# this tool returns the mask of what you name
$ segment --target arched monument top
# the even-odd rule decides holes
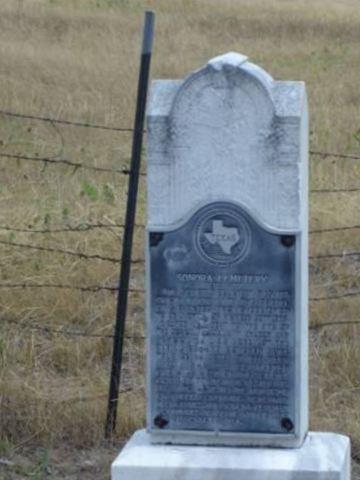
[[[207,78],[214,78],[214,76],[219,75],[224,78],[233,78],[238,89],[240,85],[244,86],[244,80],[256,87],[247,92],[249,96],[258,97],[261,91],[264,95],[264,102],[269,104],[271,110],[274,110],[274,103],[273,92],[274,80],[264,69],[248,61],[248,57],[239,53],[233,52],[228,53],[217,56],[209,60],[205,65],[189,74],[179,86],[172,102],[171,113],[175,112],[178,105],[182,100],[184,96],[188,95],[190,91],[204,89],[209,83],[213,83],[212,79],[208,82]],[[231,90],[227,82],[225,84],[227,89]],[[220,88],[219,84],[214,88]]]
[[[148,147],[149,225],[166,226],[177,224],[194,208],[207,202],[222,201],[233,201],[250,209],[264,223],[276,230],[287,231],[299,231],[304,220],[301,198],[307,187],[300,184],[306,179],[307,114],[305,89],[303,82],[285,81],[276,81],[262,68],[250,62],[246,56],[234,51],[210,59],[207,63],[181,80],[158,80],[153,82],[148,109]]]

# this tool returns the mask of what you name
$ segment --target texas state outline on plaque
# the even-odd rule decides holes
[[[222,220],[213,220],[212,225],[212,232],[204,233],[207,240],[213,245],[217,243],[220,246],[224,253],[230,255],[231,253],[231,248],[239,241],[240,237],[237,229],[233,227],[228,227],[224,226]]]

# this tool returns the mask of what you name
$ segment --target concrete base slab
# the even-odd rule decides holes
[[[294,449],[214,447],[196,446],[155,445],[150,443],[150,435],[144,430],[138,430],[131,438],[112,465],[111,472],[111,480],[293,480],[350,480],[350,441],[348,437],[342,435],[331,433],[310,432],[301,447]]]

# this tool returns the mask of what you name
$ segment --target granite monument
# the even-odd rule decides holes
[[[214,59],[182,82],[160,81],[154,83],[149,111],[148,196],[149,223],[148,271],[149,381],[148,427],[153,442],[286,446],[300,446],[307,431],[307,196],[307,112],[305,88],[303,82],[276,82],[264,71],[239,54],[230,53]]]

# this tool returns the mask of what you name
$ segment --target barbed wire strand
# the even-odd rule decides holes
[[[58,253],[78,257],[82,259],[91,260],[99,260],[106,261],[114,263],[118,263],[120,261],[116,258],[112,257],[107,257],[97,254],[88,254],[80,252],[76,252],[69,250],[51,247],[47,247],[29,244],[0,240],[0,244],[5,246],[17,248],[32,249],[43,251],[50,253]],[[332,253],[326,254],[310,255],[309,258],[311,260],[331,258],[343,258],[355,256],[360,256],[360,251],[355,251],[353,252]],[[131,263],[138,264],[144,263],[146,261],[142,258],[141,258],[131,260]]]
[[[72,226],[67,226],[56,228],[44,228],[40,229],[32,228],[22,228],[5,225],[0,225],[0,230],[23,233],[31,233],[38,234],[76,232],[87,232],[91,230],[100,229],[124,228],[124,224],[120,224],[116,223],[112,224],[96,223],[84,223]],[[135,227],[138,228],[145,228],[145,224],[136,224]]]
[[[314,302],[323,301],[334,300],[352,297],[360,296],[360,290],[356,291],[348,292],[337,294],[315,297],[311,297],[310,300]]]
[[[356,320],[348,320],[344,321],[339,321],[331,322],[317,323],[308,327],[312,330],[316,330],[321,329],[326,327],[341,326],[356,325],[360,325],[360,321]]]
[[[360,190],[360,188],[355,187],[357,188],[338,189],[314,189],[310,190],[310,193],[315,194],[322,194],[341,193],[350,193],[359,192]]]
[[[37,324],[27,324],[23,321],[6,317],[0,317],[0,320],[10,324],[12,324],[22,328],[27,328],[33,330],[44,331],[42,332],[46,333],[78,337],[101,338],[113,338],[113,334],[97,334],[78,331],[69,330],[68,327],[63,325],[59,328],[54,328]],[[125,334],[123,338],[134,340],[144,340],[146,337],[142,335],[129,335]]]
[[[360,160],[360,156],[358,155],[350,154],[346,154],[334,152],[326,152],[310,150],[309,152],[311,155],[324,157],[322,158],[335,157],[345,159],[356,160]]]
[[[310,255],[309,258],[311,260],[315,259],[316,260],[320,259],[337,258],[344,258],[348,257],[359,256],[360,255],[360,251],[354,251],[352,252],[334,253],[324,254]]]
[[[115,292],[120,290],[118,286],[100,285],[80,286],[76,285],[66,284],[57,284],[47,283],[31,284],[22,282],[24,283],[0,283],[0,289],[30,289],[47,288],[64,289],[77,290],[83,292],[90,292],[94,293],[98,292],[103,291]],[[126,290],[131,293],[143,293],[146,291],[143,289],[130,287]]]
[[[124,228],[124,224],[90,224],[86,223],[73,226],[67,226],[60,228],[45,228],[41,229],[27,228],[23,228],[15,227],[4,225],[5,226],[0,226],[0,230],[22,233],[28,233],[41,234],[54,233],[77,232],[87,232],[91,230],[99,229],[104,228],[104,229],[119,228]]]
[[[47,122],[51,123],[55,123],[72,126],[88,128],[105,130],[117,132],[132,132],[134,128],[120,127],[102,125],[86,122],[73,121],[69,120],[52,118],[53,117],[47,117],[24,114],[17,113],[4,110],[0,110],[0,114],[10,117],[26,119]]]
[[[81,286],[69,284],[55,284],[49,283],[35,284],[23,283],[6,283],[0,284],[0,289],[27,289],[48,288],[63,289],[78,290],[84,292],[91,292],[95,293],[101,291],[107,291],[112,292],[120,290],[115,286],[101,285]],[[309,300],[314,302],[345,298],[357,296],[360,296],[360,290],[356,291],[348,292],[332,295],[328,295],[321,297],[310,297]],[[145,293],[145,289],[141,288],[136,288],[130,287],[127,292],[134,293]]]
[[[0,240],[0,244],[5,246],[17,248],[32,249],[45,252],[52,253],[58,253],[77,257],[82,259],[89,260],[96,260],[107,261],[113,263],[119,263],[119,259],[112,257],[107,257],[97,254],[87,254],[80,252],[76,252],[69,250],[51,247],[46,247],[35,245]],[[138,263],[142,263],[145,261],[142,259],[135,259],[130,262],[136,264]]]
[[[105,223],[82,223],[77,225],[71,226],[67,226],[56,228],[45,228],[41,229],[31,228],[22,228],[6,225],[0,225],[0,230],[10,231],[15,232],[24,233],[45,234],[73,232],[86,232],[97,229],[101,229],[124,228],[124,224],[115,223],[111,224]],[[351,230],[356,229],[360,229],[360,225],[351,225],[353,226],[334,227],[314,229],[309,231],[309,234],[331,233],[331,232]],[[145,228],[145,224],[136,224],[135,227],[138,228]]]
[[[17,327],[21,327],[22,331],[25,327],[30,330],[39,331],[47,334],[56,335],[62,335],[77,338],[77,337],[94,338],[98,338],[109,339],[114,337],[110,334],[107,335],[103,334],[95,334],[77,331],[69,330],[68,327],[62,325],[60,329],[40,325],[36,324],[26,324],[22,321],[5,317],[0,319],[5,322]],[[347,321],[339,321],[318,323],[310,326],[309,327],[310,330],[316,330],[321,329],[326,327],[341,326],[356,325],[360,325],[360,321],[356,320],[351,320]],[[146,340],[147,337],[144,335],[128,335],[124,335],[124,339],[131,340]]]
[[[26,155],[5,153],[1,152],[0,157],[11,159],[26,161],[35,162],[46,164],[59,165],[59,164],[68,166],[74,168],[74,171],[81,168],[98,172],[103,172],[119,174],[126,175],[130,175],[130,169],[125,168],[117,169],[106,167],[93,166],[72,160],[63,158],[58,158],[31,156]]]
[[[313,229],[309,231],[310,234],[329,233],[333,232],[351,230],[356,229],[360,229],[360,225],[352,225],[354,226],[335,227],[323,228],[317,229]]]

